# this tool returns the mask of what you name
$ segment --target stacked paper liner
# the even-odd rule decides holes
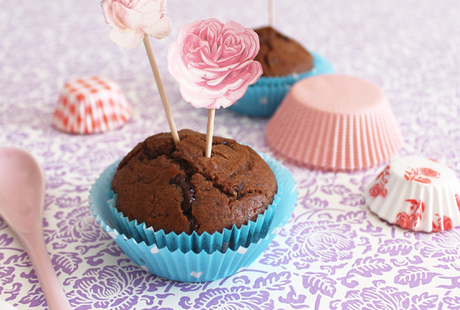
[[[460,184],[452,170],[446,166],[433,160],[420,157],[402,157],[393,161],[370,183],[365,192],[366,202],[372,212],[390,223],[397,224],[403,228],[415,231],[436,232],[448,230],[460,225]]]
[[[382,91],[372,83],[358,78],[344,75],[320,75],[302,80],[294,85],[273,117],[269,122],[266,129],[266,138],[271,147],[280,154],[299,164],[314,168],[331,171],[352,171],[366,169],[380,164],[389,160],[400,147],[402,140],[401,134],[388,101]]]
[[[131,107],[117,84],[112,80],[105,78],[93,76],[75,79],[65,84],[58,99],[58,104],[54,114],[53,125],[58,129],[65,132],[80,134],[84,134],[99,133],[118,128],[125,123],[131,118]]]
[[[294,179],[290,171],[275,160],[264,154],[260,154],[274,172],[277,181],[278,191],[272,204],[264,214],[258,216],[256,222],[251,221],[240,228],[233,227],[220,233],[196,235],[188,235],[184,233],[178,235],[174,233],[166,234],[162,230],[156,231],[137,221],[130,221],[121,214],[115,210],[114,201],[115,196],[111,186],[112,179],[118,165],[119,160],[107,168],[95,182],[91,188],[89,200],[93,214],[100,225],[116,242],[125,253],[145,270],[162,277],[173,280],[193,282],[211,281],[229,276],[250,265],[264,250],[290,218],[297,200],[297,190]]]

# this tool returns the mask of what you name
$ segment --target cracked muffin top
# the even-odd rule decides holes
[[[254,59],[262,64],[264,76],[283,76],[297,73],[298,74],[310,71],[313,68],[314,64],[313,56],[301,45],[295,41],[285,36],[271,27],[258,28],[253,30],[258,34],[260,43],[260,49],[258,54]]]
[[[253,150],[230,139],[213,137],[212,158],[204,158],[206,135],[190,130],[179,130],[180,144],[176,147],[170,133],[161,133],[150,137],[136,146],[120,163],[112,181],[113,190],[118,195],[116,208],[131,220],[137,219],[138,223],[146,222],[147,227],[152,227],[155,231],[163,229],[165,233],[174,232],[178,234],[183,232],[190,234],[195,230],[198,234],[220,232],[225,228],[231,229],[234,223],[238,228],[252,220],[256,220],[258,214],[262,214],[272,202],[277,190],[276,180],[274,174],[266,162]]]

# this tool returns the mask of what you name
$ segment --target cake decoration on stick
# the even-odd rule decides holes
[[[216,109],[209,109],[208,112],[208,118],[207,129],[206,142],[205,157],[209,158],[211,157],[212,149],[212,142],[214,126],[215,110]]]
[[[258,36],[251,28],[247,28],[236,22],[230,21],[225,24],[216,19],[212,18],[207,20],[199,20],[180,27],[177,38],[170,46],[168,52],[168,69],[171,74],[180,84],[180,91],[183,99],[197,108],[209,108],[206,148],[205,156],[210,158],[211,152],[215,109],[228,107],[244,95],[249,85],[254,84],[262,74],[262,67],[260,63],[253,60],[260,48]]]
[[[273,27],[273,0],[268,0],[269,2],[269,26],[272,27]]]
[[[147,53],[164,108],[173,139],[176,145],[180,142],[179,138],[159,72],[149,40],[148,35],[161,39],[170,34],[172,27],[171,19],[165,15],[167,0],[103,0],[101,4],[106,23],[113,27],[108,36],[114,44],[126,49],[133,49],[143,42]]]

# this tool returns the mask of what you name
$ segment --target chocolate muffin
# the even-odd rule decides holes
[[[155,230],[163,229],[165,233],[174,232],[178,234],[183,232],[190,234],[195,230],[199,235],[205,232],[222,232],[224,228],[232,229],[233,223],[239,228],[250,220],[254,221],[272,203],[277,190],[277,184],[273,172],[263,159],[253,150],[230,139],[214,137],[211,158],[204,158],[206,135],[189,130],[182,130],[178,133],[182,142],[176,147],[170,133],[161,133],[150,137],[135,147],[120,163],[112,181],[113,190],[118,195],[116,208],[131,220],[137,219],[138,223],[144,222]]]
[[[298,43],[280,33],[271,27],[265,27],[253,30],[258,34],[260,42],[260,51],[254,59],[262,64],[264,76],[283,76],[291,74],[298,74],[309,71],[313,69],[314,63],[313,56],[303,47]]]

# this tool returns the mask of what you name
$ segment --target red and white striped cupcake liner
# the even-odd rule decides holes
[[[132,113],[132,109],[119,87],[114,81],[101,77],[93,76],[74,79],[65,84],[60,94],[57,107],[55,111],[52,124],[61,131],[78,134],[85,134],[100,133],[118,128],[127,122],[131,117]]]

